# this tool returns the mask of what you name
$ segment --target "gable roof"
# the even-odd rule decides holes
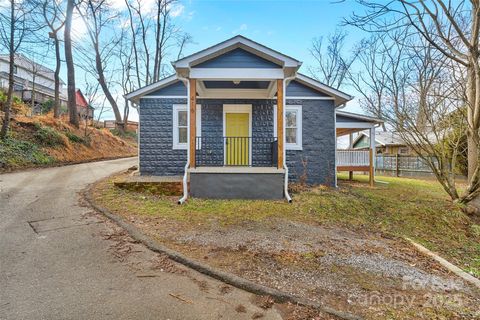
[[[292,67],[297,68],[301,66],[301,62],[289,56],[272,49],[240,35],[238,35],[231,38],[207,48],[180,59],[172,63],[175,68],[187,68],[195,64],[199,64],[206,61],[226,53],[235,49],[240,48],[244,50],[255,54],[264,59],[275,63],[285,67]]]
[[[382,119],[378,118],[350,112],[339,110],[337,110],[336,113],[338,115],[349,118],[355,121],[355,120],[359,121],[370,122],[377,124],[385,123],[384,122]]]
[[[337,107],[353,99],[354,97],[343,92],[339,90],[329,86],[319,81],[298,72],[295,80],[296,80],[305,85],[334,97],[335,101],[335,106]]]
[[[176,74],[175,74],[168,76],[156,82],[138,89],[131,92],[125,95],[125,98],[134,102],[138,102],[138,99],[145,95],[174,83],[175,82],[179,80]]]
[[[90,106],[89,105],[83,94],[80,89],[77,89],[76,92],[76,105],[82,107],[86,108]]]
[[[393,132],[386,131],[386,132],[382,131],[378,131],[375,135],[375,142],[380,145],[383,146],[392,145],[390,146],[399,145],[405,145],[405,142],[403,140],[397,133]],[[365,132],[360,132],[353,142],[353,146],[354,145],[364,137],[369,139],[369,133]]]

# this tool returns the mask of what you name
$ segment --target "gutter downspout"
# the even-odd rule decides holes
[[[184,174],[182,182],[183,184],[183,197],[178,200],[178,204],[182,204],[187,200],[188,196],[188,171],[190,160],[190,134],[188,134],[187,137],[187,161],[184,168]],[[180,80],[186,82],[187,90],[187,126],[190,131],[190,108],[189,104],[190,92],[190,82],[187,78],[177,75]]]
[[[288,192],[288,172],[289,174],[288,168],[286,162],[286,137],[284,132],[283,137],[283,167],[285,171],[284,184],[284,193],[286,200],[287,198],[288,203],[292,203],[292,199],[290,196]],[[287,81],[294,79],[297,76],[293,76],[287,77],[283,79],[283,99],[284,115],[282,120],[283,122],[283,128],[285,128],[285,119],[286,97],[286,87]]]

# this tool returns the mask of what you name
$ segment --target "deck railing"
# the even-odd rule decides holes
[[[352,166],[350,167],[359,166],[370,166],[370,161],[369,150],[336,150],[337,158],[337,166]]]
[[[196,137],[196,151],[195,160],[196,166],[243,166],[268,167],[276,165],[276,138],[272,137],[210,137],[204,136],[202,137]]]

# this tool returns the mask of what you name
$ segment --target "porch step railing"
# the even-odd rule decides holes
[[[336,150],[337,160],[337,166],[370,166],[370,161],[369,150]]]
[[[276,138],[272,137],[212,137],[205,136],[201,137],[196,137],[196,151],[195,160],[196,166],[244,166],[267,167],[276,166],[276,157],[274,158],[276,147]]]

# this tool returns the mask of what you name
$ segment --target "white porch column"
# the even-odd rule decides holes
[[[370,179],[370,185],[373,186],[375,181],[375,159],[376,155],[375,144],[375,126],[370,127],[370,151],[370,173],[369,171]]]
[[[353,133],[350,133],[349,136],[349,144],[348,149],[353,149]],[[349,171],[349,180],[352,181],[353,179],[353,171]]]

